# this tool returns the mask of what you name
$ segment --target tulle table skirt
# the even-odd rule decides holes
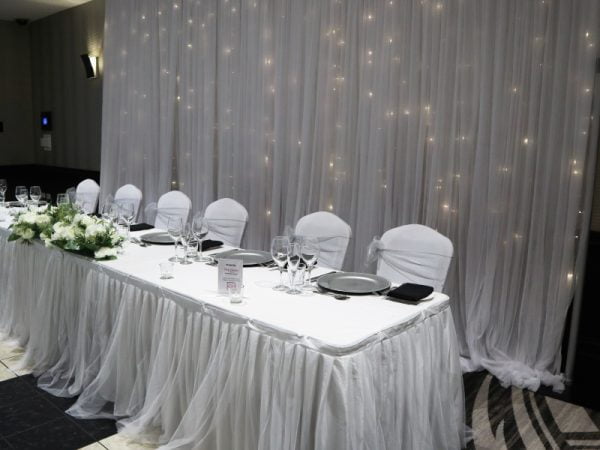
[[[169,448],[216,450],[295,449],[457,449],[463,445],[464,397],[457,341],[448,301],[439,302],[391,330],[379,333],[365,344],[342,353],[310,344],[311,340],[253,323],[241,316],[204,304],[79,256],[43,247],[40,242],[29,245],[6,242],[7,231],[0,230],[0,331],[18,340],[26,350],[23,363],[34,369],[40,387],[59,397],[80,396],[68,413],[79,418],[116,418],[120,432]]]

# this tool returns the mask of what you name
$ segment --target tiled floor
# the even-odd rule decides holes
[[[75,399],[71,399],[55,397],[36,387],[35,379],[27,370],[20,367],[22,351],[12,343],[0,340],[0,450],[9,449],[35,449],[70,450],[82,448],[96,450],[119,450],[123,449],[136,450],[144,450],[155,448],[133,442],[117,434],[114,420],[78,420],[64,413],[74,403]]]

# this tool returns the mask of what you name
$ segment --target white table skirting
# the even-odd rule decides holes
[[[257,450],[262,449],[454,449],[462,447],[464,424],[464,395],[454,326],[447,299],[442,297],[399,323],[353,345],[337,346],[253,319],[227,308],[197,300],[119,270],[118,265],[101,263],[38,244],[26,245],[6,242],[7,231],[0,230],[0,330],[25,346],[24,364],[34,369],[42,388],[57,396],[80,396],[68,413],[81,418],[106,417],[119,419],[119,431],[170,448]],[[336,316],[330,316],[331,327],[336,327]]]

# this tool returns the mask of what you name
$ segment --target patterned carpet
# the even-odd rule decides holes
[[[474,430],[474,440],[468,445],[467,449],[600,449],[600,413],[533,392],[514,388],[504,389],[496,379],[485,372],[464,375],[467,416],[467,424]]]

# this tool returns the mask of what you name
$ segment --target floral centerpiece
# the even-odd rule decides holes
[[[7,241],[18,241],[26,243],[30,243],[33,239],[38,238],[41,234],[49,229],[52,225],[52,219],[49,213],[37,211],[28,211],[17,215],[14,222],[11,226],[11,233]]]
[[[11,227],[11,234],[8,241],[18,241],[28,243],[37,238],[41,239],[47,247],[55,247],[92,257],[99,260],[113,259],[117,258],[117,252],[123,241],[123,237],[118,232],[113,223],[105,219],[93,217],[80,213],[74,205],[66,204],[44,210],[33,210],[19,214]]]

